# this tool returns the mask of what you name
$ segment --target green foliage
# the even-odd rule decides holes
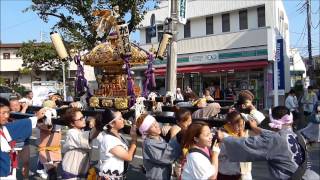
[[[0,77],[0,85],[4,85],[5,84],[5,80],[1,75]]]
[[[11,88],[16,92],[20,94],[21,95],[23,95],[26,91],[27,89],[23,86],[19,84],[14,84]]]
[[[49,17],[54,17],[58,19],[58,21],[52,29],[58,29],[67,40],[71,42],[75,42],[79,45],[84,49],[91,49],[94,47],[97,40],[96,37],[97,34],[94,25],[97,17],[92,16],[93,11],[97,10],[110,9],[115,5],[119,5],[119,12],[122,18],[128,13],[130,13],[129,27],[130,33],[140,23],[144,16],[147,10],[146,3],[148,1],[154,2],[155,6],[158,4],[158,0],[32,0],[32,5],[28,8],[24,10],[26,11],[30,10],[37,13],[42,20],[48,22]]]
[[[33,71],[32,70],[31,68],[22,67],[24,68],[19,68],[19,73],[22,74],[29,74]]]
[[[58,70],[61,66],[61,61],[60,61],[55,49],[52,44],[44,43],[36,43],[32,41],[27,42],[29,43],[23,43],[22,47],[19,49],[17,54],[21,55],[23,62],[23,66],[22,73],[31,73],[27,71],[31,70],[30,69],[37,74],[39,71],[44,69],[54,71]]]

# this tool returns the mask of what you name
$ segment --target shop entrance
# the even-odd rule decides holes
[[[223,95],[221,90],[222,90],[224,85],[222,80],[221,73],[213,73],[211,74],[203,74],[202,79],[202,88],[203,90],[207,89],[209,90],[211,95],[214,99],[219,100],[223,99]]]

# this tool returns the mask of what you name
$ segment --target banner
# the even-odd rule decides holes
[[[278,74],[278,87],[279,95],[284,95],[285,85],[285,69],[284,62],[283,45],[283,39],[277,39],[276,49],[276,53],[275,62],[277,62],[278,69],[277,72],[273,72]]]
[[[186,15],[187,4],[187,0],[178,0],[178,21],[183,24],[186,24],[187,20]]]

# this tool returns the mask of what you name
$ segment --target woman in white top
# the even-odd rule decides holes
[[[102,138],[100,144],[100,153],[99,170],[100,168],[99,176],[103,179],[113,180],[115,179],[119,180],[124,179],[127,168],[127,162],[132,161],[135,152],[137,140],[136,130],[135,126],[132,127],[130,134],[132,138],[131,145],[129,146],[126,140],[122,136],[118,131],[124,127],[124,120],[122,117],[121,112],[114,112],[108,109],[106,109],[104,113],[99,117],[98,115],[97,121],[101,122],[101,126],[103,127]]]
[[[188,130],[187,130],[184,142],[184,147],[188,149],[188,153],[186,156],[186,162],[182,168],[182,179],[185,180],[204,179],[213,180],[217,178],[218,168],[218,158],[220,150],[217,144],[213,145],[212,149],[210,148],[212,144],[212,134],[208,125],[204,122],[195,122],[189,126]]]

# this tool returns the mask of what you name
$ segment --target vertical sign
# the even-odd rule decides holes
[[[120,24],[122,25],[117,25],[116,28],[118,36],[118,40],[120,45],[119,49],[120,49],[121,54],[126,55],[130,55],[131,53],[131,49],[129,39],[129,34],[128,25],[126,24]]]
[[[276,50],[276,59],[275,59],[277,63],[278,68],[277,72],[273,72],[278,74],[278,85],[279,95],[284,95],[285,85],[285,68],[284,63],[283,46],[283,39],[277,39]]]
[[[187,20],[186,15],[187,4],[187,0],[178,0],[178,21],[183,24],[186,24]]]

